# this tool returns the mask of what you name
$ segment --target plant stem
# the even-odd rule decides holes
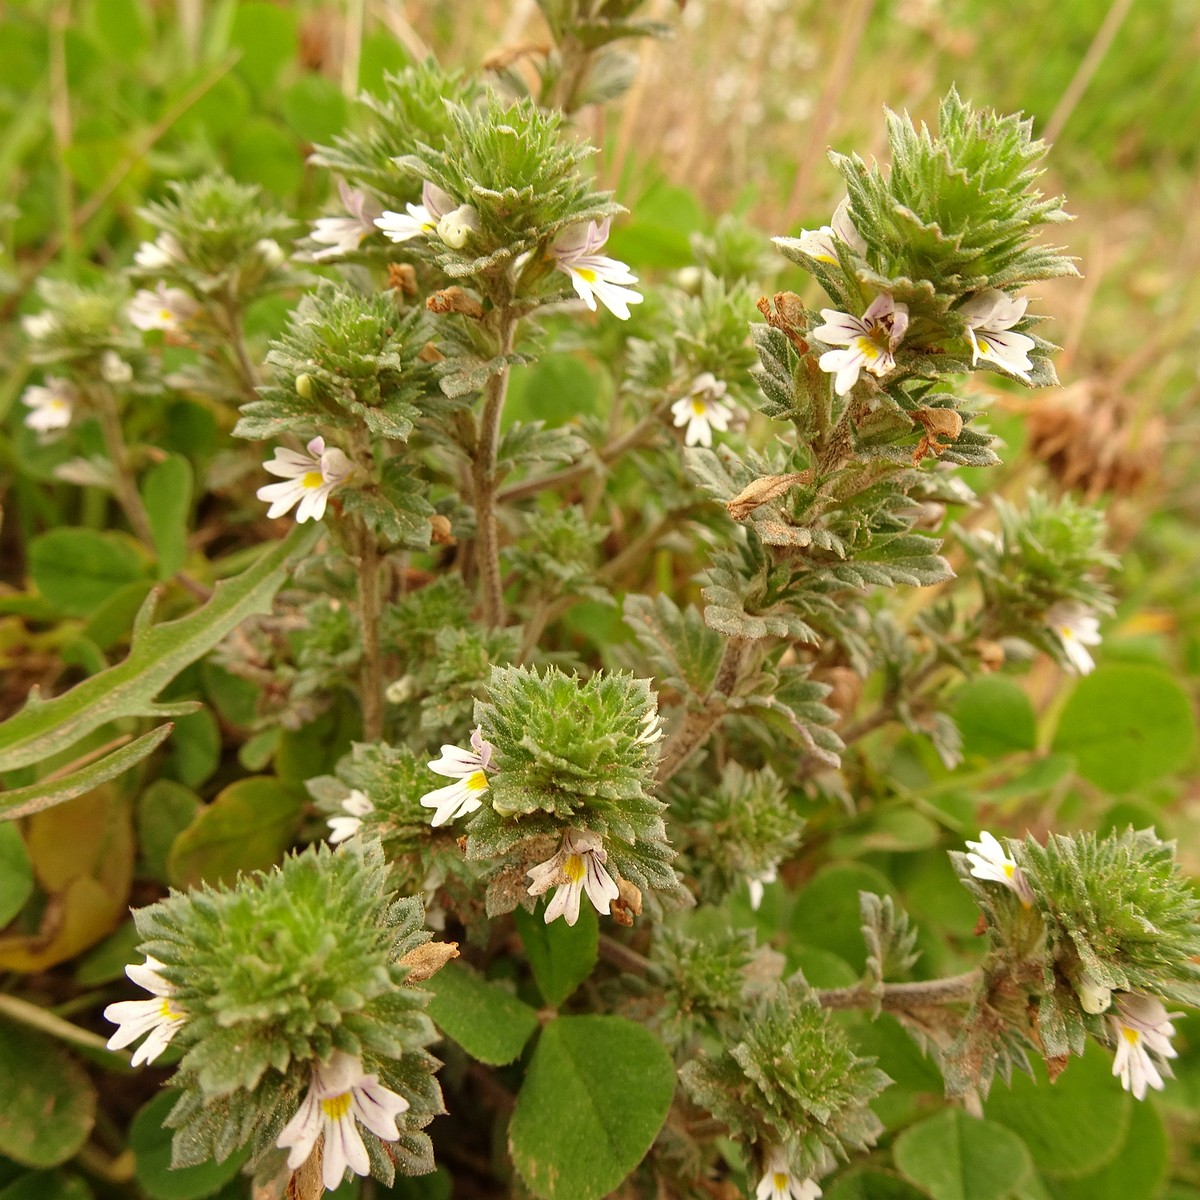
[[[375,534],[359,521],[357,528],[359,616],[362,634],[362,655],[360,671],[360,685],[364,740],[371,742],[380,740],[383,735],[383,669],[380,642],[381,603],[380,580],[381,557]]]
[[[499,534],[496,508],[497,496],[496,461],[500,435],[500,424],[508,387],[510,369],[507,358],[514,348],[518,321],[506,304],[498,310],[497,353],[507,359],[500,371],[489,380],[486,387],[479,437],[475,447],[472,469],[477,530],[476,539],[478,565],[481,578],[484,621],[489,628],[501,627],[505,621],[503,590],[499,562]]]
[[[113,395],[109,389],[101,387],[92,392],[107,452],[113,467],[114,493],[135,535],[150,549],[154,546],[153,534],[146,509],[135,485],[129,465],[129,457]]]
[[[881,994],[874,993],[867,984],[861,983],[842,988],[818,989],[815,994],[822,1007],[829,1009],[873,1008],[877,1002],[884,1011],[902,1012],[969,1001],[978,992],[983,980],[982,970],[976,968],[959,975],[926,981],[884,984]]]
[[[258,400],[258,387],[260,380],[257,368],[251,360],[245,342],[240,308],[232,297],[225,302],[222,311],[230,347],[233,353],[235,375],[243,391],[250,400]]]
[[[724,699],[734,692],[751,643],[745,638],[731,637],[726,644],[712,687],[702,708],[688,713],[682,725],[675,730],[665,744],[658,768],[657,783],[662,785],[679,770],[690,755],[705,742],[725,711]]]

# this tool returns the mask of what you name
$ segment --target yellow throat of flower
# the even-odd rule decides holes
[[[346,1092],[320,1101],[320,1106],[324,1113],[333,1121],[339,1121],[349,1112],[352,1102],[352,1092]]]
[[[586,870],[582,856],[577,853],[571,853],[567,858],[563,867],[563,874],[573,884],[579,883],[584,877]]]
[[[707,410],[707,404],[701,399],[695,396],[691,401],[692,412],[699,417],[704,416]]]
[[[319,488],[324,484],[323,474],[319,471],[310,471],[305,473],[302,479],[302,486],[307,490],[314,490]]]
[[[482,770],[477,770],[465,778],[464,784],[469,792],[483,792],[488,790],[488,783],[486,773]]]

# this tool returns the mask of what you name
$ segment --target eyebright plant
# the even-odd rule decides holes
[[[629,40],[662,33],[633,0],[542,0],[551,45],[527,75],[498,64],[494,91],[426,63],[390,76],[310,162],[330,174],[326,211],[299,219],[223,173],[179,183],[139,212],[149,231],[112,287],[48,281],[24,321],[28,358],[44,374],[23,393],[24,436],[78,453],[59,473],[112,494],[130,531],[112,537],[145,586],[88,621],[73,659],[90,677],[6,722],[0,768],[23,775],[4,811],[37,823],[54,804],[130,784],[146,880],[128,983],[102,980],[109,1049],[169,1073],[171,1168],[244,1169],[260,1195],[318,1196],[362,1175],[379,1181],[460,1168],[541,1199],[726,1194],[813,1200],[844,1170],[913,1174],[906,1145],[933,1121],[977,1120],[999,1076],[1109,1053],[1117,1103],[1168,1086],[1182,1006],[1200,1005],[1198,904],[1167,843],[1153,829],[1009,836],[978,828],[975,800],[1014,822],[1075,774],[1095,786],[1094,737],[1041,739],[1016,673],[1041,653],[1045,684],[1095,671],[1068,704],[1104,675],[1101,622],[1113,612],[1104,513],[1061,496],[985,502],[971,489],[1000,458],[987,411],[996,393],[1057,382],[1037,282],[1077,271],[1041,233],[1067,216],[1035,188],[1045,150],[1025,121],[945,97],[934,130],[889,112],[887,163],[832,154],[846,194],[823,225],[769,241],[727,215],[695,247],[698,263],[664,282],[635,262],[637,217],[597,185],[591,150],[570,115],[619,91]],[[150,446],[141,406],[176,401],[201,407],[222,441],[199,477],[187,457]],[[172,537],[166,472],[203,483],[202,535]],[[929,1080],[910,1088],[912,1039],[938,1071],[953,1106],[927,1116]],[[979,908],[978,940],[936,926],[961,886]],[[216,710],[208,774],[195,767],[199,698]],[[175,619],[156,626],[142,573],[151,563]],[[128,617],[128,660],[108,668],[105,628]],[[1035,1183],[1022,1172],[988,1190],[999,1197]],[[921,930],[903,906],[905,891],[924,901]],[[108,815],[131,841],[123,799]],[[200,546],[237,543],[211,562]]]

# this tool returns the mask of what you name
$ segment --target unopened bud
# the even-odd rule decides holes
[[[295,389],[298,395],[307,400],[312,398],[313,392],[312,381],[312,377],[306,373],[297,376],[295,382]]]
[[[1082,1008],[1089,1014],[1098,1014],[1104,1012],[1110,1007],[1112,1000],[1112,990],[1096,981],[1088,972],[1084,971],[1075,982],[1076,991]]]
[[[451,249],[462,249],[466,244],[471,234],[478,230],[478,214],[471,205],[462,205],[441,217],[435,230],[442,242]]]

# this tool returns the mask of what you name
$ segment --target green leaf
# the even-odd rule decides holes
[[[111,935],[100,942],[77,961],[75,980],[82,987],[92,987],[124,979],[126,966],[139,960],[138,948],[140,938],[132,921],[126,921]]]
[[[894,889],[880,872],[862,865],[834,865],[823,869],[816,874],[796,899],[792,914],[791,927],[792,937],[800,943],[829,951],[861,970],[866,965],[867,949],[861,931],[859,891],[868,891],[880,896],[891,895]]]
[[[195,787],[205,782],[216,770],[220,762],[221,744],[220,730],[212,713],[207,708],[202,708],[177,718],[170,749],[169,774],[185,785]]]
[[[53,1167],[71,1158],[87,1140],[95,1120],[96,1093],[86,1073],[69,1054],[51,1040],[27,1028],[0,1022],[0,1078],[6,1082],[0,1097],[0,1152],[21,1164],[33,1167]]]
[[[1075,755],[1081,776],[1109,792],[1127,792],[1175,771],[1189,759],[1196,738],[1191,703],[1185,690],[1163,671],[1148,666],[1116,665],[1102,667],[1079,681],[1063,711],[1053,742],[1054,750]]]
[[[470,968],[457,962],[450,962],[425,986],[433,995],[428,1007],[429,1014],[444,1034],[452,1038],[478,1061],[495,1066],[505,1065],[515,1060],[538,1027],[538,1018],[535,1011],[499,985],[488,981]]]
[[[624,620],[636,635],[649,663],[666,686],[701,697],[706,696],[714,681],[725,645],[725,638],[707,627],[694,605],[682,610],[663,592],[654,598],[629,594],[624,601]]]
[[[145,506],[158,559],[158,579],[163,580],[171,578],[182,568],[186,557],[193,486],[193,472],[190,462],[181,455],[174,453],[148,471],[142,483],[141,493]]]
[[[1114,1159],[1099,1171],[1079,1179],[1059,1180],[1056,1185],[1056,1196],[1061,1200],[1126,1200],[1131,1197],[1151,1199],[1159,1193],[1167,1174],[1168,1158],[1168,1142],[1162,1119],[1155,1105],[1150,1103],[1134,1103],[1127,1137],[1120,1151]]]
[[[97,609],[91,613],[81,633],[102,651],[108,651],[128,634],[153,584],[151,579],[139,579],[118,589]]]
[[[937,1200],[997,1200],[1008,1195],[1031,1170],[1030,1155],[1019,1137],[1000,1125],[968,1116],[960,1109],[948,1108],[909,1128],[897,1140],[894,1147],[895,1162],[903,1174]]]
[[[580,919],[573,928],[561,920],[547,924],[542,918],[542,908],[532,915],[521,908],[515,909],[514,918],[537,985],[547,1004],[556,1007],[560,1006],[592,971],[598,956],[598,920],[594,910],[585,905],[580,908]]]
[[[865,1169],[851,1171],[839,1175],[832,1185],[823,1192],[824,1200],[928,1200],[928,1193],[919,1189],[900,1177],[880,1170]]]
[[[970,680],[957,690],[954,696],[954,718],[962,735],[964,754],[997,759],[1013,752],[1033,750],[1036,744],[1036,720],[1032,705],[1023,689],[1010,680],[998,675],[991,675]]]
[[[266,776],[242,779],[225,788],[175,840],[168,859],[168,876],[173,885],[180,887],[206,883],[233,883],[238,874],[273,867],[293,840],[298,829],[304,804],[303,789]]]
[[[269,88],[275,81],[284,65],[294,59],[297,51],[296,13],[259,0],[237,4],[230,37],[231,44],[241,52],[236,71],[260,90]]]
[[[165,1120],[178,1098],[178,1092],[162,1091],[141,1108],[134,1118],[130,1129],[129,1144],[135,1155],[135,1172],[138,1183],[152,1200],[200,1200],[215,1193],[226,1183],[235,1177],[250,1153],[248,1145],[220,1163],[211,1160],[201,1165],[171,1169],[172,1131],[165,1127]]]
[[[1019,1134],[1027,1146],[1040,1173],[1055,1179],[1074,1178],[1095,1172],[1116,1157],[1125,1137],[1134,1103],[1111,1076],[1111,1054],[1091,1043],[1082,1058],[1074,1059],[1050,1087],[1040,1062],[1035,1063],[1035,1080],[1015,1072],[1009,1089],[993,1087],[985,1107],[986,1116]]]
[[[58,528],[34,538],[29,547],[29,570],[35,584],[42,595],[67,616],[88,617],[121,588],[144,577],[145,564],[136,544],[124,534],[99,532],[80,528]]]
[[[0,823],[0,928],[6,927],[24,906],[34,890],[33,869],[24,840],[19,829],[11,822]]]
[[[542,1200],[597,1200],[613,1191],[644,1157],[665,1120],[675,1090],[675,1069],[667,1051],[650,1031],[618,1016],[566,1016],[549,1023],[541,1035],[508,1128],[512,1158],[526,1185]]]
[[[45,783],[41,782],[0,793],[0,820],[9,820],[29,815],[73,799],[122,774],[152,754],[172,732],[174,725],[168,722],[135,739],[126,745],[79,770]]]
[[[147,606],[139,615],[130,652],[125,661],[86,680],[48,702],[33,693],[22,710],[0,726],[0,773],[41,761],[63,751],[90,732],[111,721],[126,717],[179,715],[180,707],[155,704],[154,699],[164,686],[250,615],[269,612],[274,594],[282,584],[293,562],[308,552],[323,532],[319,524],[298,526],[243,573],[218,585],[211,599],[203,607],[176,620],[149,628],[152,612]]]
[[[170,851],[178,835],[195,820],[202,807],[200,799],[192,790],[172,780],[159,779],[150,784],[138,798],[136,806],[136,822],[138,842],[146,870],[153,876],[163,882],[167,882],[167,864]]]
[[[69,1175],[60,1171],[41,1171],[22,1175],[0,1191],[0,1200],[92,1200],[93,1194],[85,1182],[77,1176]]]
[[[311,143],[330,143],[347,123],[347,107],[345,97],[333,81],[316,73],[303,75],[285,91],[282,97],[282,111],[293,132],[304,141]]]

